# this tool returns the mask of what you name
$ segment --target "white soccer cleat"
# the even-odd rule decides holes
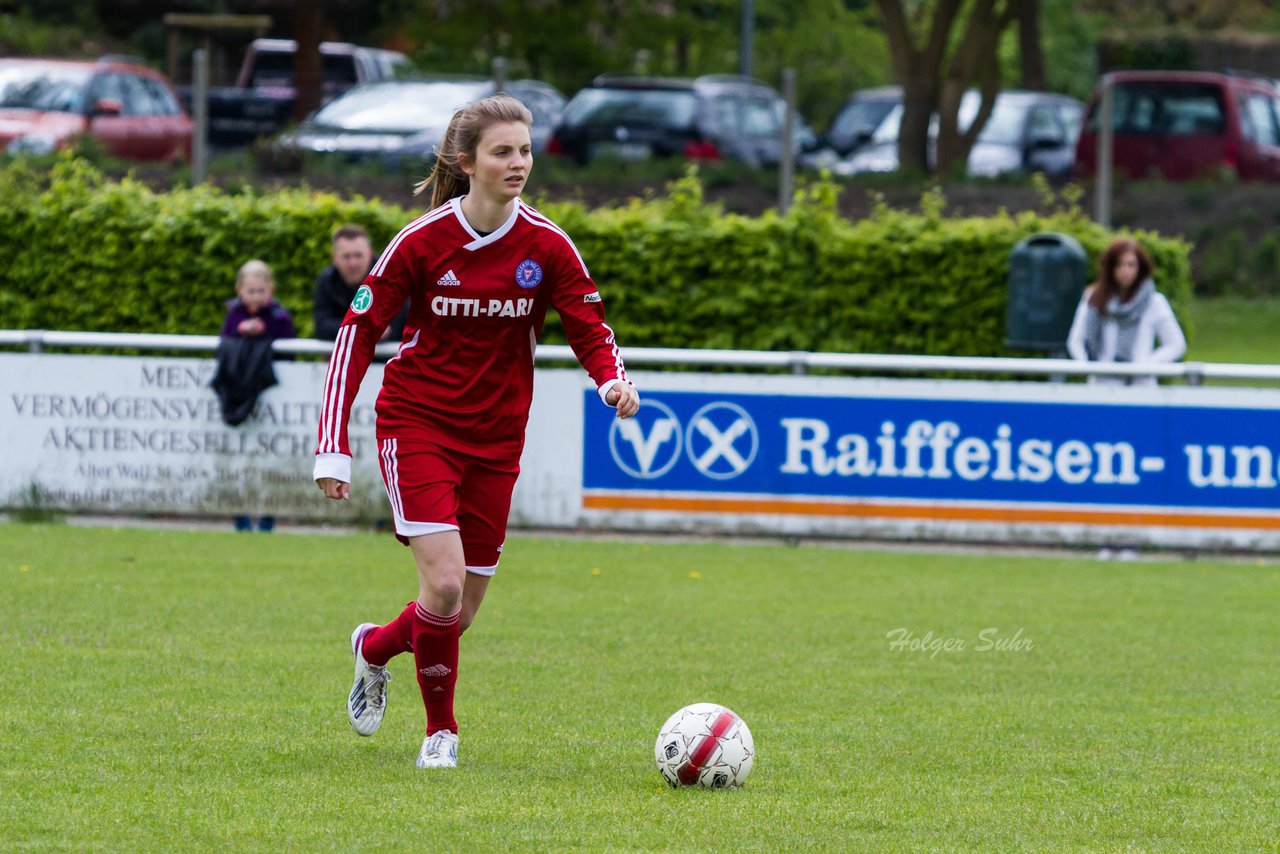
[[[457,749],[460,738],[454,733],[447,730],[441,730],[426,737],[415,764],[420,768],[452,768],[457,766]]]
[[[349,721],[357,733],[362,736],[369,736],[375,733],[383,720],[386,706],[387,688],[391,675],[385,666],[375,666],[368,663],[362,654],[363,640],[368,631],[379,627],[376,623],[364,623],[356,627],[351,636],[351,646],[355,662],[353,687],[348,697],[347,706]]]

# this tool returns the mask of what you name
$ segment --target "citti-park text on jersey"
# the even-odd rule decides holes
[[[522,317],[531,315],[534,303],[533,298],[499,299],[458,298],[437,296],[431,300],[431,310],[435,315],[443,317]]]

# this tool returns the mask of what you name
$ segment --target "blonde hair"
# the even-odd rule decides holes
[[[271,269],[267,263],[258,259],[253,259],[244,263],[239,269],[237,273],[235,287],[238,292],[246,279],[253,277],[261,277],[269,284],[274,286],[274,279]]]
[[[532,125],[532,113],[517,99],[503,92],[467,104],[457,110],[453,115],[440,144],[437,148],[435,165],[430,175],[414,187],[414,195],[422,194],[429,186],[432,190],[430,209],[437,208],[454,198],[464,195],[469,191],[470,178],[459,166],[459,155],[465,153],[473,163],[479,141],[484,131],[491,125],[510,122],[521,122],[528,126]]]

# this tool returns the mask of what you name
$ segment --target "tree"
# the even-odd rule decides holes
[[[957,162],[963,162],[990,115],[1000,84],[999,38],[1015,19],[1023,3],[1033,3],[1039,0],[937,0],[932,6],[908,1],[912,10],[910,21],[904,0],[875,0],[886,30],[894,66],[903,90],[903,114],[898,144],[900,165],[909,170],[929,173],[929,129],[935,111],[939,120],[936,172],[945,175]],[[964,92],[975,85],[981,90],[982,102],[976,117],[963,132],[958,127],[959,105]],[[928,25],[923,43],[914,33]]]
[[[1022,2],[1019,14],[1019,51],[1021,63],[1021,85],[1024,89],[1040,91],[1046,89],[1047,79],[1043,47],[1041,39],[1040,2]]]
[[[293,119],[300,122],[321,105],[322,97],[322,63],[319,47],[324,26],[324,9],[319,3],[295,3],[292,10],[294,39],[298,42],[294,58],[294,75],[296,94]]]
[[[1276,22],[1275,5],[1271,0],[1084,0],[1084,11],[1101,13],[1113,24],[1127,27],[1186,26],[1198,30],[1212,30],[1230,26],[1246,28],[1273,28]]]
[[[533,76],[551,83],[570,95],[603,71],[685,76],[737,71],[741,0],[502,0],[384,0],[379,6],[389,27],[393,21],[398,42],[424,70],[486,74],[493,56],[507,57],[511,76]],[[796,68],[801,109],[809,119],[829,120],[853,89],[888,82],[888,50],[865,0],[755,0],[755,76],[777,85],[782,67]]]

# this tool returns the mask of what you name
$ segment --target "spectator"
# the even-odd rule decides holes
[[[237,298],[229,301],[217,353],[217,372],[211,384],[218,396],[224,421],[233,426],[240,424],[251,415],[259,394],[277,382],[272,363],[272,342],[277,339],[295,337],[295,329],[289,312],[273,300],[274,281],[269,265],[257,259],[246,262],[239,270],[236,281]],[[252,531],[253,519],[247,515],[239,515],[234,520],[237,531]],[[258,519],[258,528],[265,533],[273,530],[276,519],[268,514]]]
[[[375,260],[367,231],[361,225],[347,224],[336,229],[332,236],[332,263],[317,275],[313,300],[313,315],[316,339],[333,341],[345,317],[353,296],[372,268]],[[407,304],[391,322],[379,340],[401,340],[409,308]]]
[[[1098,279],[1087,288],[1078,306],[1066,345],[1072,358],[1081,361],[1146,364],[1172,363],[1180,359],[1186,351],[1185,338],[1166,298],[1157,291],[1152,277],[1154,264],[1137,241],[1123,238],[1112,242],[1100,258]],[[1090,383],[1116,385],[1156,385],[1156,378],[1150,375],[1126,377],[1090,376]],[[1135,548],[1109,545],[1100,549],[1098,557],[1103,560],[1131,561],[1139,557]]]
[[[275,282],[270,267],[263,261],[255,259],[242,264],[237,274],[236,285],[237,298],[227,302],[227,313],[220,335],[225,338],[256,338],[265,336],[268,341],[297,337],[292,318],[288,311],[273,300]]]
[[[1157,291],[1153,278],[1153,263],[1143,248],[1134,240],[1122,238],[1112,242],[1100,258],[1098,279],[1087,288],[1079,304],[1068,336],[1067,347],[1072,358],[1081,361],[1146,364],[1173,363],[1185,354],[1186,341],[1167,299]],[[1090,377],[1090,382],[1123,385],[1155,385],[1155,376],[1128,377]]]

